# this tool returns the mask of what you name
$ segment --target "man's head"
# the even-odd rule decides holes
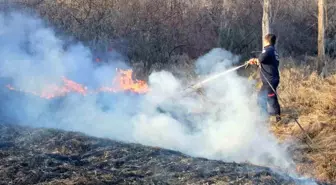
[[[264,46],[272,45],[273,47],[276,43],[276,36],[273,34],[266,34],[263,41],[264,42]]]

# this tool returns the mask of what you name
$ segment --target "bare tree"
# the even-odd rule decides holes
[[[96,55],[103,56],[111,47],[115,51],[120,51],[128,57],[130,63],[143,62],[146,69],[155,68],[152,66],[167,66],[170,61],[182,61],[174,58],[187,56],[192,60],[207,52],[215,47],[220,47],[242,56],[242,60],[249,58],[253,49],[261,47],[261,37],[270,32],[275,32],[281,41],[277,45],[283,57],[296,57],[316,55],[318,47],[313,47],[318,41],[318,17],[317,13],[318,5],[317,0],[250,0],[246,1],[232,0],[158,0],[154,1],[146,0],[60,0],[55,1],[39,0],[0,0],[0,11],[8,10],[6,4],[11,3],[15,8],[19,7],[29,11],[35,11],[56,28],[57,34],[64,36],[70,35],[73,39],[81,41],[92,49]],[[335,0],[324,0],[326,9],[323,16],[328,18],[324,28],[325,52],[327,56],[336,57],[336,11]]]
[[[263,37],[267,34],[271,32],[270,21],[270,9],[271,11],[270,6],[271,6],[270,4],[270,0],[264,0],[263,5],[263,9],[262,26],[262,37]],[[263,46],[264,48],[264,44],[263,42]]]
[[[322,76],[324,74],[321,74],[325,70],[321,70],[324,68],[325,54],[325,0],[319,0],[318,3],[318,55],[319,59],[317,60],[318,62],[318,71]]]

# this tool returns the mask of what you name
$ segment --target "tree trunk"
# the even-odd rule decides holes
[[[270,0],[264,0],[263,6],[263,10],[262,27],[262,41],[264,37],[264,36],[269,33],[271,33],[270,20]],[[264,48],[264,44],[263,42],[263,46]]]
[[[324,13],[325,0],[318,0],[318,59],[317,70],[319,74],[321,74],[323,70],[322,70],[325,64],[324,62],[325,60],[325,11]]]

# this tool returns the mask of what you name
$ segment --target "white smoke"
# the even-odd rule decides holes
[[[15,116],[20,122],[39,127],[50,127],[83,132],[94,136],[107,137],[128,142],[136,142],[180,151],[190,155],[227,161],[244,162],[248,161],[258,165],[276,167],[286,170],[293,170],[293,162],[286,152],[286,148],[278,144],[277,139],[270,133],[264,120],[260,117],[252,82],[232,72],[223,78],[214,81],[205,86],[204,91],[205,101],[194,94],[182,97],[178,94],[183,88],[181,81],[168,72],[162,71],[151,74],[149,78],[150,92],[143,96],[130,96],[121,94],[109,95],[69,96],[64,98],[59,102],[43,100],[37,102],[35,98],[27,98],[19,102],[15,98],[7,102],[7,114],[15,112]],[[13,13],[6,16],[0,14],[0,27],[2,28],[0,38],[0,77],[12,79],[13,86],[25,89],[39,89],[50,83],[61,84],[61,76],[65,76],[77,82],[94,86],[105,85],[110,82],[114,75],[116,66],[112,65],[99,68],[94,67],[90,50],[80,44],[70,46],[66,51],[62,48],[66,42],[57,38],[52,30],[44,25],[42,21],[20,13]],[[239,58],[227,51],[217,48],[199,59],[196,63],[196,71],[200,76],[230,68],[233,64],[238,62]],[[109,110],[104,110],[103,106],[110,106]],[[200,109],[200,114],[191,113]],[[57,103],[56,109],[50,108]]]

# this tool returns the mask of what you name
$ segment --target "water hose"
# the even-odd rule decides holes
[[[300,128],[302,131],[306,136],[308,138],[312,145],[314,145],[314,143],[312,139],[308,134],[304,128],[302,126],[297,119],[298,118],[292,118]],[[274,93],[275,93],[279,101],[283,103],[281,104],[284,104],[284,100],[283,102],[282,100],[278,94],[269,81],[266,77],[264,73],[260,70],[261,73],[264,78],[268,84],[271,88]],[[312,149],[311,145],[310,144],[306,142],[310,149]],[[297,110],[296,113],[298,114]]]

